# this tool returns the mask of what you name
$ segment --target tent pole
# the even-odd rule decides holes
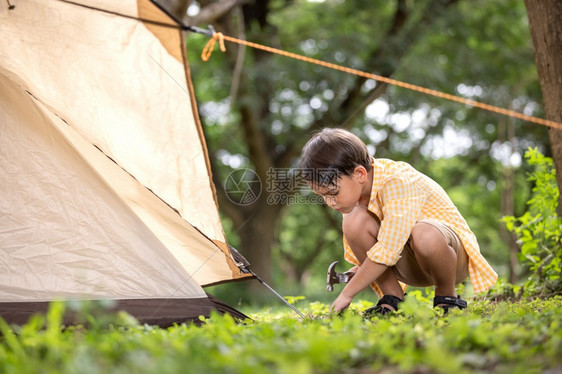
[[[265,286],[295,312],[302,318],[304,319],[307,317],[302,313],[295,307],[291,304],[284,298],[266,283],[256,274],[251,270],[250,269],[250,273],[254,276],[255,276],[258,281]]]

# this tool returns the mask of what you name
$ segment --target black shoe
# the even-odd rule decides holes
[[[463,309],[467,308],[467,303],[465,300],[461,299],[460,295],[456,297],[452,296],[434,296],[434,308],[439,307],[443,309],[445,314],[447,313],[450,308],[455,308]]]
[[[404,300],[392,295],[384,295],[378,302],[375,307],[370,307],[372,308],[367,309],[363,312],[363,316],[367,318],[372,316],[375,314],[385,315],[394,312],[398,310],[398,305]],[[387,307],[382,305],[385,304],[393,308],[393,309]]]

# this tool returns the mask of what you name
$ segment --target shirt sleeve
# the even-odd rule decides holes
[[[344,252],[344,257],[346,261],[354,265],[361,266],[360,262],[357,259],[353,253],[344,234],[343,238]],[[384,294],[376,282],[371,282],[370,286],[380,299]],[[399,282],[400,285],[405,292],[407,285],[406,284]]]
[[[403,248],[411,233],[412,228],[420,216],[424,204],[426,200],[425,192],[413,182],[406,178],[402,178],[398,176],[391,179],[383,184],[380,193],[382,204],[383,218],[379,230],[377,243],[367,252],[367,256],[371,261],[389,266],[395,265],[398,261]]]

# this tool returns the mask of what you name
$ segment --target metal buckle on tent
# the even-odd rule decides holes
[[[215,35],[215,30],[213,26],[209,24],[208,29],[205,29],[194,26],[185,26],[185,30],[190,31],[208,36],[209,37],[213,37],[214,33]]]

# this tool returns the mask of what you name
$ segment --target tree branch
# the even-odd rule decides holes
[[[206,5],[202,6],[199,12],[196,16],[192,16],[185,15],[183,18],[184,23],[188,25],[194,25],[209,24],[214,22],[218,19],[222,17],[229,12],[233,8],[238,5],[242,4],[246,0],[220,0],[215,2],[209,3]]]
[[[423,14],[414,24],[408,25],[407,21],[409,16],[405,0],[397,0],[397,5],[393,20],[384,38],[387,42],[373,51],[365,64],[367,71],[379,71],[379,75],[389,77],[394,73],[398,66],[396,62],[402,58],[410,46],[422,35],[424,30],[435,21],[435,10],[446,8],[458,2],[458,0],[432,0],[424,10]],[[288,145],[283,154],[279,155],[277,165],[283,167],[289,165],[292,159],[297,156],[309,132],[328,126],[334,126],[338,125],[350,128],[362,110],[386,91],[387,85],[378,83],[375,88],[365,94],[361,94],[361,89],[367,79],[358,76],[352,88],[347,91],[346,98],[336,107],[328,112],[321,118],[317,120],[306,130],[295,132],[295,140]],[[363,101],[358,110],[352,111],[358,100]],[[333,117],[333,113],[339,114]]]
[[[230,91],[230,107],[236,101],[241,75],[243,65],[245,57],[246,47],[238,46],[237,56],[234,68],[233,75],[232,83]],[[243,40],[246,39],[245,35],[245,31],[244,16],[240,5],[233,9],[235,13],[238,18],[238,38]]]

